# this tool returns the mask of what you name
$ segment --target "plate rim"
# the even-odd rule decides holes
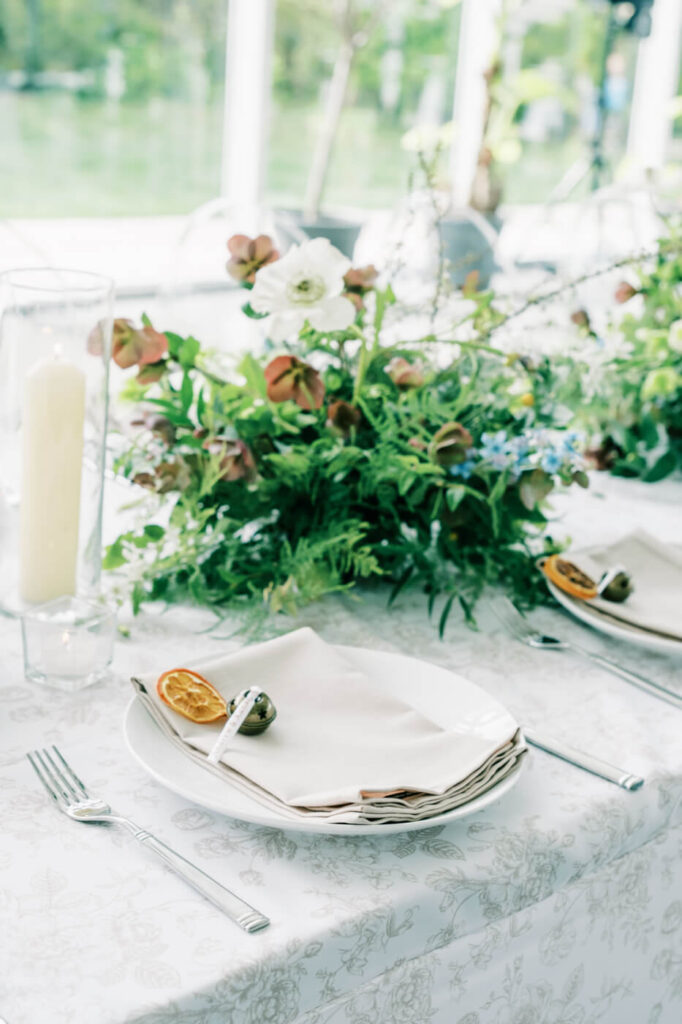
[[[518,781],[525,765],[526,755],[519,758],[508,776],[489,790],[465,804],[435,816],[417,821],[364,824],[342,823],[281,819],[264,808],[262,813],[247,814],[227,810],[211,801],[198,801],[195,793],[175,780],[169,780],[150,764],[134,746],[129,733],[129,720],[139,712],[143,713],[151,726],[164,736],[134,693],[125,710],[122,727],[125,744],[130,754],[149,776],[165,788],[194,804],[233,819],[260,826],[311,834],[367,836],[385,835],[436,827],[479,812],[504,796]],[[457,675],[449,669],[431,662],[398,652],[384,651],[357,646],[334,644],[335,648],[350,650],[425,664],[442,672]],[[482,688],[478,687],[483,692],[516,720],[502,703]],[[203,770],[188,759],[184,764]],[[520,741],[524,741],[523,730],[519,723]],[[181,758],[181,754],[170,747],[171,751]],[[254,807],[259,807],[257,801],[252,800]]]

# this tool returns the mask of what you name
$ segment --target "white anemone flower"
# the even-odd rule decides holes
[[[321,331],[344,330],[354,321],[356,311],[353,303],[342,295],[345,288],[344,275],[351,267],[351,262],[325,238],[317,238],[292,247],[282,258],[261,268],[257,273],[255,283],[250,295],[250,304],[256,312],[270,314],[267,332],[274,342],[282,341],[299,332],[307,320],[314,329]]]

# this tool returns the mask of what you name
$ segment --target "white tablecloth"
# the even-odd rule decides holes
[[[70,697],[23,682],[18,623],[0,620],[0,1017],[13,1024],[548,1024],[679,1024],[682,1013],[682,713],[567,654],[533,652],[507,637],[482,612],[479,633],[453,619],[441,643],[418,594],[404,595],[388,613],[384,595],[374,594],[360,604],[348,598],[324,601],[294,622],[281,619],[281,629],[309,623],[330,641],[402,651],[459,671],[499,697],[523,721],[647,777],[644,789],[631,794],[534,750],[513,792],[486,811],[448,826],[397,835],[351,838],[287,833],[229,820],[169,793],[147,776],[126,751],[121,724],[130,695],[128,672],[155,666],[161,650],[169,665],[225,650],[236,642],[198,633],[209,621],[205,612],[179,608],[134,619],[131,638],[118,644],[113,679]],[[26,749],[57,742],[91,787],[272,917],[269,930],[245,935],[121,831],[75,825],[51,807],[24,756]],[[665,540],[680,540],[682,484],[643,485],[597,477],[590,494],[573,493],[560,504],[567,516],[558,528],[582,542],[604,540],[639,524]],[[537,621],[624,661],[667,685],[682,690],[682,660],[617,645],[553,611],[537,611]]]

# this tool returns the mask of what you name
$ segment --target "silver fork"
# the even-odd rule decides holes
[[[508,599],[503,597],[496,597],[491,600],[490,604],[493,611],[503,626],[519,640],[529,646],[541,650],[566,650],[578,654],[653,696],[666,701],[676,707],[682,708],[682,694],[675,692],[652,680],[647,679],[604,656],[593,652],[573,642],[565,641],[550,635],[544,634],[533,628]]]
[[[270,925],[269,919],[150,833],[140,828],[129,819],[114,813],[106,802],[89,794],[84,784],[70,767],[57,748],[53,746],[50,751],[46,748],[28,753],[27,757],[41,782],[60,810],[74,820],[84,823],[112,824],[125,826],[139,842],[153,851],[170,867],[201,894],[226,914],[234,922],[247,932],[255,932]]]

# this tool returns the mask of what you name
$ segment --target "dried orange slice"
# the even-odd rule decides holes
[[[553,555],[544,560],[541,566],[542,570],[549,580],[562,590],[572,596],[584,600],[589,600],[598,596],[598,588],[596,582],[574,564],[558,555]]]
[[[159,678],[157,684],[157,691],[161,699],[171,708],[191,721],[198,723],[212,723],[227,715],[226,702],[212,684],[197,672],[184,668],[175,668],[163,673]]]

